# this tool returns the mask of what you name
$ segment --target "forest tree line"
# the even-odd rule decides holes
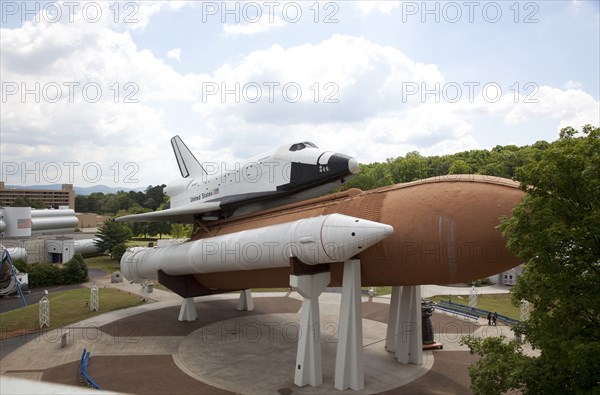
[[[359,174],[347,183],[347,187],[352,187],[367,190],[394,184],[414,181],[427,178],[452,174],[477,174],[508,178],[513,179],[516,174],[516,169],[530,163],[539,161],[542,153],[552,144],[545,141],[539,141],[534,144],[520,147],[515,145],[497,146],[490,150],[482,149],[472,150],[441,156],[424,156],[416,151],[410,152],[403,156],[388,159],[384,162],[379,162],[368,164],[361,164]]]
[[[130,214],[137,214],[154,211],[160,209],[168,208],[169,202],[169,197],[164,194],[165,184],[155,186],[149,185],[144,192],[140,191],[120,191],[116,193],[105,194],[100,192],[96,192],[89,195],[77,195],[75,198],[75,212],[82,212],[93,213],[118,217]],[[187,237],[191,235],[191,225],[172,224],[161,222],[137,222],[127,224],[133,236],[148,236],[152,237],[166,235],[170,235],[176,238]]]

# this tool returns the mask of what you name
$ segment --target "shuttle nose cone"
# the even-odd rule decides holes
[[[357,160],[353,158],[350,158],[348,162],[348,166],[350,173],[354,174],[358,174],[359,168]]]
[[[321,229],[321,240],[325,252],[331,261],[343,261],[359,253],[389,236],[394,232],[394,228],[390,225],[339,214],[330,214]]]
[[[327,164],[330,171],[335,174],[344,175],[350,174],[355,175],[358,173],[359,168],[357,160],[349,156],[341,154],[336,154],[331,155],[329,159]]]

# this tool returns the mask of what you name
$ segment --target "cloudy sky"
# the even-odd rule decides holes
[[[259,1],[255,2],[189,1],[106,1],[26,2],[1,0],[0,5],[1,150],[2,180],[9,184],[25,185],[74,182],[78,186],[108,185],[135,188],[167,182],[180,175],[168,140],[178,133],[202,162],[236,162],[289,142],[309,140],[323,148],[355,156],[362,163],[381,161],[417,150],[426,156],[510,144],[523,145],[556,138],[561,127],[600,123],[599,1],[499,1],[495,2],[331,1]]]

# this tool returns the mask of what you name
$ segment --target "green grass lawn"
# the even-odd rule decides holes
[[[520,309],[511,304],[511,294],[486,294],[484,295],[478,295],[477,302],[477,308],[497,313],[518,320],[520,319]],[[441,300],[447,301],[450,300],[454,303],[460,304],[468,306],[469,304],[469,296],[467,295],[459,297],[455,295],[439,295],[428,299],[437,302]]]
[[[387,295],[391,294],[392,288],[391,286],[377,286],[379,287],[374,287],[375,295],[378,296]],[[362,287],[363,290],[367,290],[368,291],[370,287]]]
[[[88,268],[92,268],[101,269],[109,273],[112,273],[116,271],[120,271],[120,262],[113,260],[107,255],[92,257],[84,259]],[[164,291],[173,292],[156,281],[154,281],[154,288],[159,289]]]
[[[138,295],[132,295],[114,288],[99,289],[99,296],[100,312],[91,312],[88,305],[90,296],[90,288],[77,289],[52,293],[48,296],[50,303],[50,329],[58,328],[107,312],[138,305],[142,303]],[[35,304],[0,314],[0,338],[8,337],[39,330],[39,305]]]
[[[120,261],[115,260],[111,259],[109,255],[101,255],[97,256],[85,258],[86,265],[90,268],[94,268],[101,269],[109,273],[112,273],[120,270]],[[131,240],[126,243],[128,247],[133,247],[138,246],[143,247],[147,247],[148,241]]]
[[[130,240],[126,242],[126,246],[129,247],[148,247],[148,244],[151,243],[156,247],[157,239],[145,239],[143,240]],[[167,237],[163,237],[164,240]]]
[[[107,255],[102,255],[98,256],[85,258],[85,262],[88,268],[94,268],[101,269],[109,273],[112,273],[120,270],[120,262],[112,259]]]

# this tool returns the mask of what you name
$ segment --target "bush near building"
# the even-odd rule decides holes
[[[88,269],[81,254],[75,254],[72,259],[67,262],[63,265],[47,264],[27,264],[21,261],[15,261],[13,265],[21,272],[28,273],[29,288],[33,288],[47,286],[76,284],[88,281]]]

